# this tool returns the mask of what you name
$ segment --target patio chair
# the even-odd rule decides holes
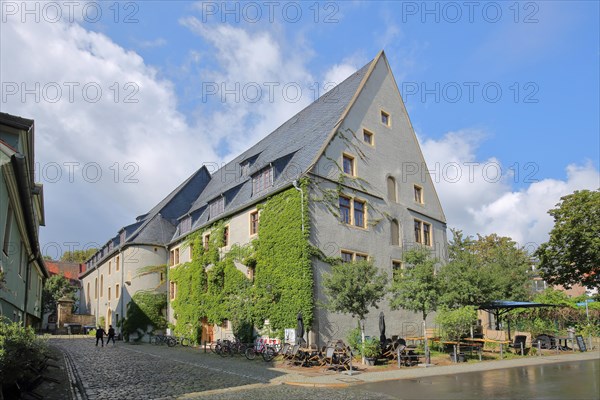
[[[337,370],[337,366],[334,366],[335,362],[336,362],[335,357],[335,347],[329,346],[328,346],[325,351],[320,360],[320,366],[327,366],[327,369],[334,368]]]
[[[292,365],[295,365],[298,357],[300,353],[299,351],[300,345],[296,344],[291,349],[287,358],[288,363]]]
[[[397,358],[397,351],[398,347],[400,344],[400,342],[396,340],[397,341],[392,342],[390,346],[387,349],[383,356],[384,357],[390,360],[396,360]]]
[[[311,344],[310,347],[310,352],[307,354],[306,359],[306,364],[310,366],[314,364],[319,363],[321,357],[321,353],[318,348],[319,347],[315,344]]]
[[[523,355],[527,355],[529,351],[529,349],[526,345],[526,341],[527,337],[524,335],[516,335],[514,341],[514,343],[508,345],[511,347],[515,349],[515,353],[518,353]]]

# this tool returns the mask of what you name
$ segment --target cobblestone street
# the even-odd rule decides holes
[[[95,339],[91,338],[53,339],[49,342],[63,351],[67,356],[76,376],[81,382],[84,392],[84,398],[95,399],[105,398],[118,399],[161,399],[182,398],[225,399],[275,399],[284,398],[307,399],[362,399],[366,398],[385,399],[390,398],[380,394],[366,393],[350,388],[337,389],[333,388],[315,388],[291,386],[279,384],[284,372],[278,371],[261,361],[249,361],[242,357],[224,358],[217,355],[190,348],[179,347],[156,346],[147,344],[135,345],[119,342],[115,345],[95,346]]]

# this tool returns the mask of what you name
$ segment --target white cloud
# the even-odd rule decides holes
[[[122,48],[105,35],[86,30],[76,23],[20,23],[17,19],[3,23],[1,42],[2,53],[1,64],[3,88],[2,111],[34,119],[36,126],[36,142],[37,180],[44,184],[45,191],[47,227],[42,229],[42,242],[58,241],[61,246],[66,242],[107,241],[122,226],[133,221],[134,216],[145,212],[206,161],[215,161],[216,157],[211,148],[203,145],[205,133],[187,125],[183,116],[176,110],[176,97],[171,82],[157,79],[157,72],[135,53]],[[34,92],[25,95],[24,89]]]
[[[541,243],[547,241],[549,232],[553,226],[553,218],[546,213],[560,201],[560,197],[578,190],[587,189],[594,190],[600,186],[600,173],[590,162],[579,165],[572,164],[566,167],[566,179],[533,179],[520,190],[513,189],[513,180],[526,178],[523,174],[516,175],[496,159],[478,160],[475,154],[479,143],[485,136],[482,132],[465,130],[456,132],[449,132],[440,140],[427,139],[422,142],[422,148],[430,171],[447,218],[449,228],[457,228],[469,235],[494,233],[511,237],[521,245],[533,250]]]

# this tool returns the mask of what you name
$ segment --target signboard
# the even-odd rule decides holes
[[[583,335],[576,335],[576,341],[580,351],[582,352],[586,352],[587,350],[586,345],[582,336]]]
[[[295,329],[291,328],[286,328],[285,331],[285,337],[284,342],[287,343],[291,344],[295,344],[296,338]]]

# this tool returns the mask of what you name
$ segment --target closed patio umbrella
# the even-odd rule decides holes
[[[296,338],[296,343],[298,344],[302,344],[300,343],[304,342],[303,336],[304,332],[304,327],[302,314],[303,313],[299,312],[297,317]]]
[[[386,334],[385,317],[383,311],[381,311],[379,316],[379,320],[380,340],[380,344],[383,352],[384,349],[385,351]]]

